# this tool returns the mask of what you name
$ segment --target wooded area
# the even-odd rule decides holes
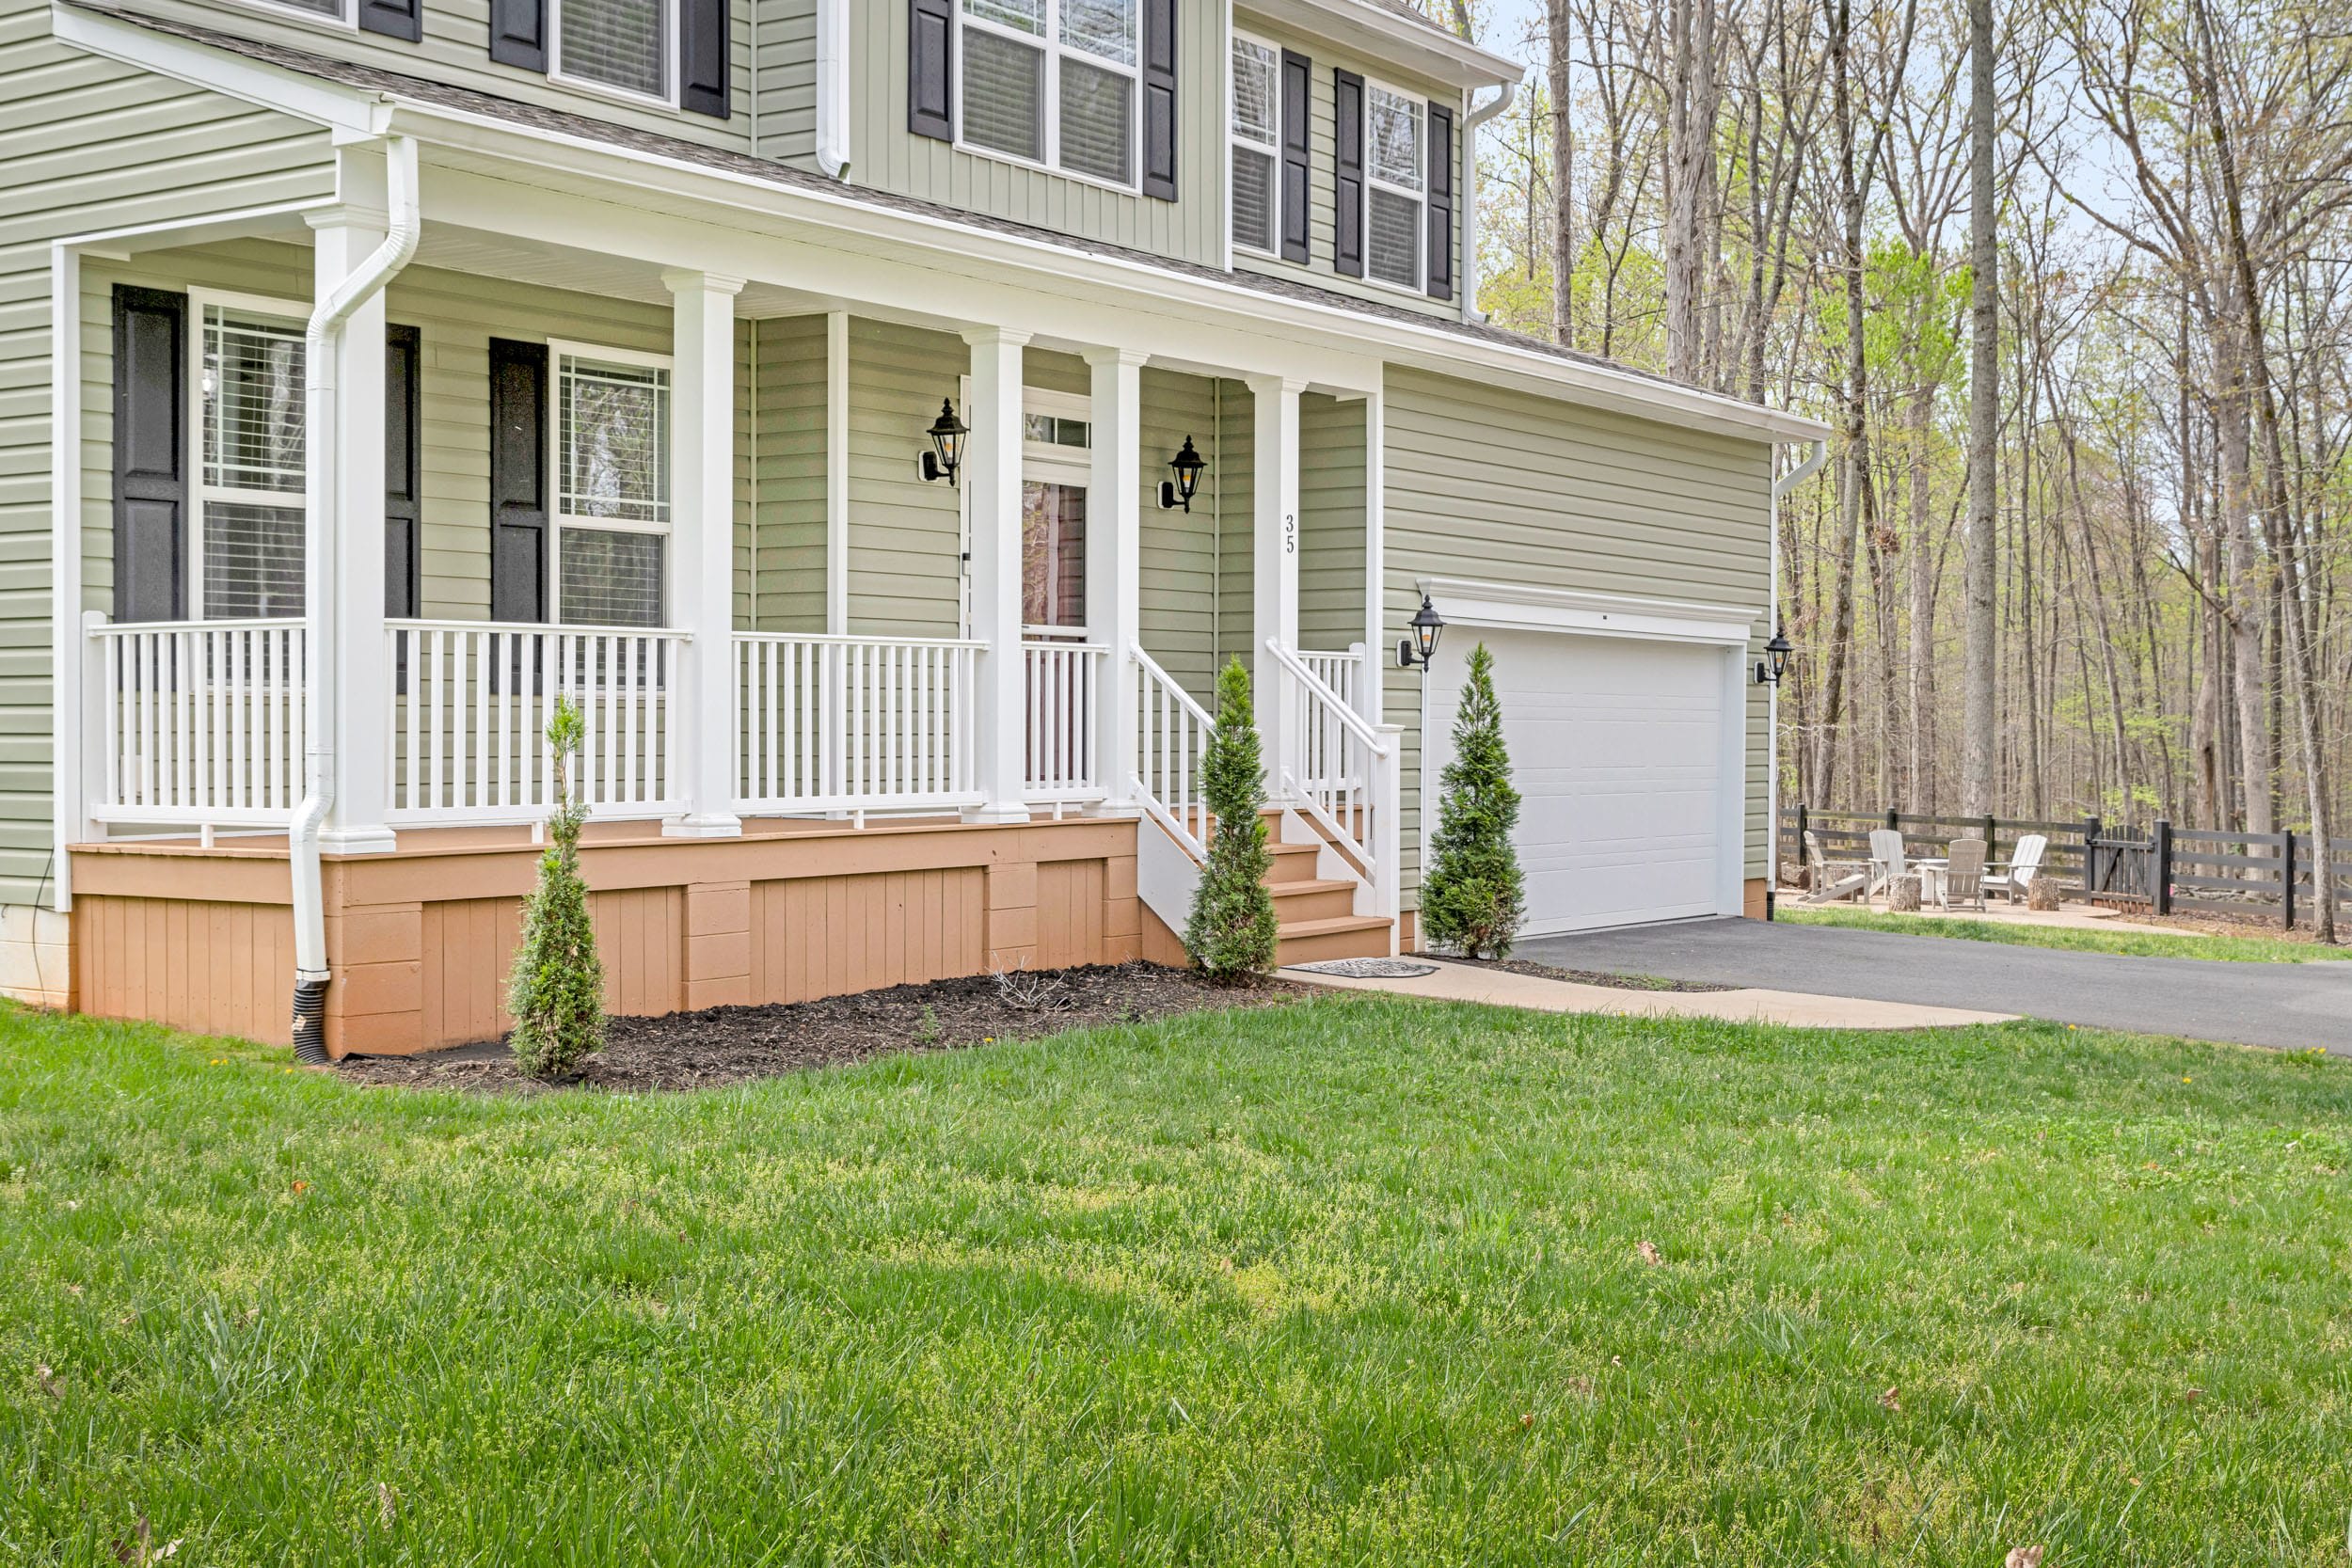
[[[2064,0],[1993,10],[1987,0],[1426,0],[1438,20],[1532,62],[1530,77],[1481,142],[1481,305],[1498,323],[1730,393],[1817,414],[1838,429],[1826,463],[1782,501],[1780,597],[1795,653],[1782,691],[1779,768],[1791,800],[2225,829],[2343,832],[2352,742],[2352,26],[2325,0],[2226,8],[2212,0]]]

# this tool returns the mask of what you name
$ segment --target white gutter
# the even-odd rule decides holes
[[[846,179],[850,160],[850,0],[817,0],[817,101],[815,153],[819,167],[830,179]]]
[[[340,678],[334,611],[340,546],[337,359],[344,325],[355,311],[383,289],[415,254],[421,232],[418,148],[412,136],[394,135],[385,139],[389,215],[386,240],[314,308],[306,333],[306,501],[309,514],[306,567],[308,723],[305,792],[290,831],[293,912],[296,972],[294,1032],[298,1059],[324,1063],[323,1006],[329,972],[326,955],[319,834],[335,795],[335,713]]]
[[[1767,851],[1766,919],[1772,919],[1779,870],[1780,795],[1780,757],[1778,750],[1779,685],[1774,682],[1768,693]],[[1822,465],[1826,451],[1826,439],[1814,439],[1811,453],[1799,466],[1772,483],[1769,513],[1769,568],[1770,577],[1768,637],[1780,629],[1781,540],[1777,522],[1781,498]],[[1804,853],[1802,843],[1796,847],[1801,860]]]
[[[1461,141],[1461,171],[1456,183],[1462,198],[1462,261],[1461,319],[1468,323],[1481,323],[1487,318],[1476,306],[1479,273],[1479,215],[1476,138],[1477,130],[1505,110],[1515,98],[1518,82],[1503,81],[1497,97],[1483,106],[1472,108],[1463,122]]]

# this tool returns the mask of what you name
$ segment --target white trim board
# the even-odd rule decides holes
[[[1417,590],[1429,597],[1446,622],[1523,630],[1571,632],[1667,641],[1701,642],[1745,649],[1763,609],[1692,601],[1679,601],[1439,577],[1417,578]]]

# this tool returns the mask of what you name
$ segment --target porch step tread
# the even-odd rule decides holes
[[[1277,899],[1336,892],[1352,892],[1357,885],[1354,881],[1343,879],[1310,879],[1268,884],[1269,890]]]
[[[1286,940],[1372,930],[1387,930],[1392,923],[1388,917],[1349,915],[1330,917],[1280,924],[1278,928],[1279,938]]]

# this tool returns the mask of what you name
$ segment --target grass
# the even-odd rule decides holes
[[[358,1088],[284,1068],[285,1053],[133,1026],[0,1015],[0,1561],[109,1563],[142,1514],[179,1564],[1391,1563],[1992,1563],[2034,1542],[2058,1564],[2343,1563],[2352,1477],[2352,1065],[2029,1023],[1907,1036],[1549,1016],[1352,998],[874,1063],[693,1096],[483,1099]]]
[[[2130,956],[2267,963],[2352,960],[2352,948],[2252,935],[2233,936],[2116,931],[1973,920],[1945,915],[1928,917],[1830,907],[1794,908],[1783,904],[1774,918],[1793,924],[1829,926],[1913,935]]]

